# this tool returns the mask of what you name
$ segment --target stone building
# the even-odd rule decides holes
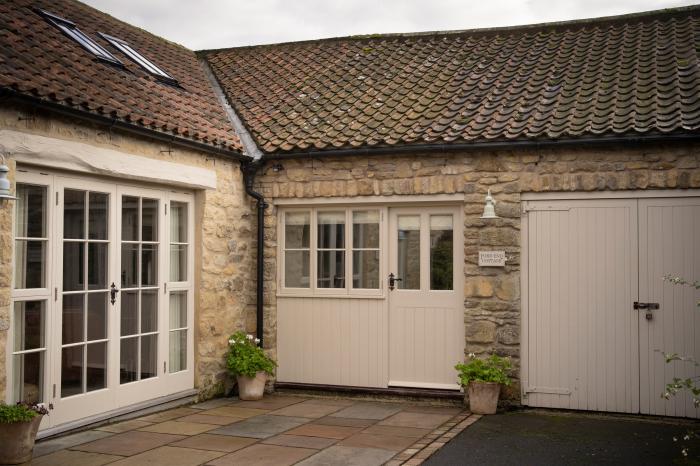
[[[42,427],[42,436],[156,403],[221,394],[230,387],[223,362],[229,334],[237,330],[256,332],[279,364],[273,387],[439,396],[459,393],[453,366],[469,353],[510,355],[515,364],[511,401],[536,406],[697,417],[687,398],[662,403],[658,396],[670,374],[687,375],[693,368],[665,366],[660,350],[692,355],[700,327],[693,293],[662,281],[664,275],[700,277],[700,132],[699,9],[694,7],[611,18],[487,30],[361,37],[193,52],[74,1],[16,1],[0,5],[0,145],[17,200],[0,200],[0,390],[6,402],[32,398],[54,408]],[[488,191],[495,200],[495,218],[482,218]]]

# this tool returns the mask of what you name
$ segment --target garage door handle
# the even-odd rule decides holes
[[[650,303],[638,302],[634,302],[633,305],[633,309],[638,310],[658,310],[660,307],[659,303]]]

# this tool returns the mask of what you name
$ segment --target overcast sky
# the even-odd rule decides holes
[[[503,26],[623,14],[693,4],[699,0],[425,0],[151,0],[82,0],[87,3],[118,18],[195,50],[282,42],[362,34],[448,30]]]

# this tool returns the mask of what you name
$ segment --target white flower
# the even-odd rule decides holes
[[[246,339],[249,340],[251,340],[251,342],[254,338],[254,336],[250,334],[248,334],[247,336],[246,334]]]
[[[232,345],[236,344],[236,340],[232,339],[231,339],[227,342],[231,345]]]
[[[688,455],[688,450],[687,448],[683,448],[681,451],[684,457],[687,457]]]
[[[256,338],[255,338],[254,342],[257,344],[261,343],[260,342],[260,339]]]
[[[690,436],[686,434],[683,438],[684,440],[688,441],[690,438]]]
[[[677,437],[674,436],[673,439],[674,442],[677,442]]]
[[[469,358],[473,358],[472,359],[476,357],[475,353],[472,352],[468,354]]]

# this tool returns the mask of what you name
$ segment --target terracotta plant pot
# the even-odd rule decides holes
[[[41,420],[43,415],[39,414],[30,421],[26,422],[6,423],[0,423],[0,456],[0,464],[18,464],[27,462],[31,460],[36,437]]]
[[[495,414],[497,410],[497,406],[501,387],[499,383],[491,382],[470,382],[468,387],[469,407],[471,412],[477,414]]]
[[[237,378],[239,397],[241,400],[250,401],[259,400],[263,398],[264,391],[267,378],[267,374],[263,371],[257,372],[255,377],[249,377],[242,375],[238,375]]]

